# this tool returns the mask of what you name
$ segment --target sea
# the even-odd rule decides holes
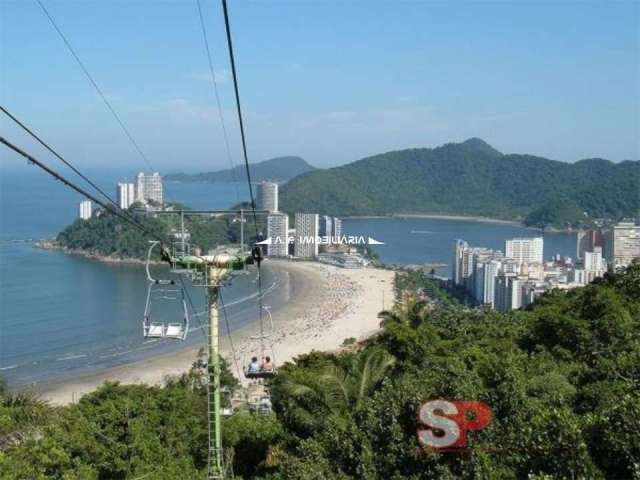
[[[26,164],[0,170],[0,375],[14,388],[36,387],[40,385],[204,343],[205,299],[203,289],[187,286],[196,311],[191,313],[189,334],[186,341],[146,339],[142,336],[142,322],[148,286],[144,266],[105,263],[56,251],[43,250],[35,246],[36,240],[53,238],[65,226],[76,219],[81,196],[33,167]],[[462,238],[472,245],[502,249],[507,238],[533,236],[541,233],[519,225],[462,220],[414,218],[365,218],[343,220],[343,230],[346,235],[369,236],[383,243],[374,247],[383,262],[391,264],[444,264],[436,269],[440,275],[450,276],[454,239]],[[184,184],[167,182],[164,197],[200,209],[227,208],[250,196],[245,184],[205,183]],[[224,290],[225,314],[222,327],[223,335],[256,320],[259,312],[255,274],[236,275]],[[263,274],[263,303],[275,311],[287,302],[290,291],[287,278],[265,267]],[[544,233],[544,255],[549,259],[552,255],[575,256],[575,233]],[[132,181],[136,171],[116,170],[86,170],[86,174],[108,193],[115,193],[116,182],[126,180]],[[179,321],[182,316],[179,302],[160,298],[152,306],[163,321]],[[154,267],[153,275],[167,279],[169,274],[163,267]]]

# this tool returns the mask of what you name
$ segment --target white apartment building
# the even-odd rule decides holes
[[[610,247],[610,254],[611,258],[608,259],[614,267],[628,266],[632,262],[634,258],[640,258],[640,226],[632,222],[620,222],[612,228],[608,235],[607,240],[611,242]]]
[[[468,243],[459,239],[455,241],[454,248],[453,273],[452,277],[455,285],[464,285],[464,279],[470,275],[469,254],[469,247]]]
[[[342,235],[342,221],[340,218],[334,217],[333,220],[333,236],[336,237],[341,237]]]
[[[157,171],[150,175],[146,175],[142,172],[140,172],[137,177],[136,192],[136,200],[146,204],[150,201],[154,202],[160,205],[163,203],[163,191],[162,178]]]
[[[87,220],[91,218],[92,216],[92,202],[88,200],[85,200],[79,203],[79,218],[83,220]]]
[[[489,305],[493,306],[495,302],[495,280],[500,270],[501,262],[485,255],[474,255],[474,267],[473,280],[474,286],[473,295],[476,301],[482,305]]]
[[[520,308],[522,304],[522,283],[516,276],[508,274],[501,274],[496,277],[495,290],[495,308],[500,311],[507,311]]]
[[[136,201],[135,190],[135,185],[132,183],[117,183],[117,194],[118,204],[121,209],[127,209]]]
[[[288,250],[289,246],[288,242],[289,222],[289,218],[287,214],[279,213],[277,214],[270,214],[267,218],[267,237],[271,239],[271,243],[267,245],[267,255],[275,257],[284,257],[288,256]]]
[[[602,251],[602,247],[595,247],[593,252],[584,251],[584,270],[592,272],[600,272],[606,270],[606,267],[603,260]]]
[[[262,210],[266,210],[270,212],[278,212],[278,184],[273,182],[269,182],[263,181],[258,186],[258,194],[257,196],[258,208]]]
[[[316,240],[319,233],[319,215],[308,213],[295,213],[295,225],[294,256],[302,258],[308,258],[318,256],[319,246]]]
[[[533,238],[514,238],[505,242],[505,256],[515,260],[519,263],[543,263],[543,237],[537,237]]]

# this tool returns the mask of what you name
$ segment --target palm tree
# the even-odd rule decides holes
[[[4,415],[7,421],[0,425],[0,449],[12,444],[20,443],[24,437],[37,431],[51,414],[51,410],[47,402],[32,393],[18,393],[10,394],[4,385],[0,391],[0,418]]]
[[[379,313],[378,316],[381,320],[380,325],[383,328],[392,324],[397,324],[416,328],[422,323],[427,303],[411,296],[404,304],[399,304],[392,310],[386,310]]]
[[[327,366],[317,375],[311,375],[306,371],[299,371],[285,376],[279,384],[281,394],[292,399],[297,406],[303,410],[296,413],[300,420],[312,420],[314,406],[316,412],[320,409],[325,409],[330,412],[342,414],[357,409],[386,375],[389,369],[394,364],[395,359],[385,351],[377,348],[370,348],[355,357],[351,365],[346,368],[335,365]]]

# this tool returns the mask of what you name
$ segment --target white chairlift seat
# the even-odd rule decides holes
[[[172,339],[185,340],[187,336],[189,328],[189,315],[186,304],[184,290],[178,288],[175,296],[163,294],[158,296],[153,293],[154,289],[157,285],[154,283],[150,283],[148,289],[147,298],[143,322],[143,333],[144,337],[157,338],[168,338]],[[172,303],[177,301],[181,303],[182,315],[181,321],[163,322],[156,319],[152,320],[152,306],[158,302],[161,304]]]
[[[167,338],[185,340],[187,336],[189,328],[189,315],[186,303],[184,288],[176,288],[174,280],[158,279],[153,278],[151,274],[150,267],[152,250],[159,242],[152,242],[147,254],[146,271],[148,282],[148,287],[143,322],[143,333],[144,337],[158,338]],[[157,301],[161,306],[169,302],[180,302],[182,309],[182,316],[181,321],[164,322],[158,321],[155,317],[152,321],[152,307]],[[154,310],[158,310],[157,305]]]
[[[153,322],[155,323],[149,323],[144,336],[147,337],[163,337],[165,333],[164,325],[165,324]]]
[[[269,394],[257,398],[249,400],[247,406],[248,404],[249,411],[262,415],[267,415],[272,413],[272,404],[271,399]]]
[[[164,336],[171,338],[183,339],[187,335],[185,330],[186,326],[184,323],[180,324],[175,323],[167,324]]]

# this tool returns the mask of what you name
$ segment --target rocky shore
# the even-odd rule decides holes
[[[137,264],[144,265],[147,261],[144,259],[134,258],[130,257],[106,256],[93,251],[80,249],[74,249],[66,247],[53,240],[40,240],[35,243],[36,247],[46,250],[51,250],[60,251],[66,254],[80,256],[89,259],[112,264],[116,263],[121,264]],[[160,264],[163,262],[152,261],[151,264]]]

